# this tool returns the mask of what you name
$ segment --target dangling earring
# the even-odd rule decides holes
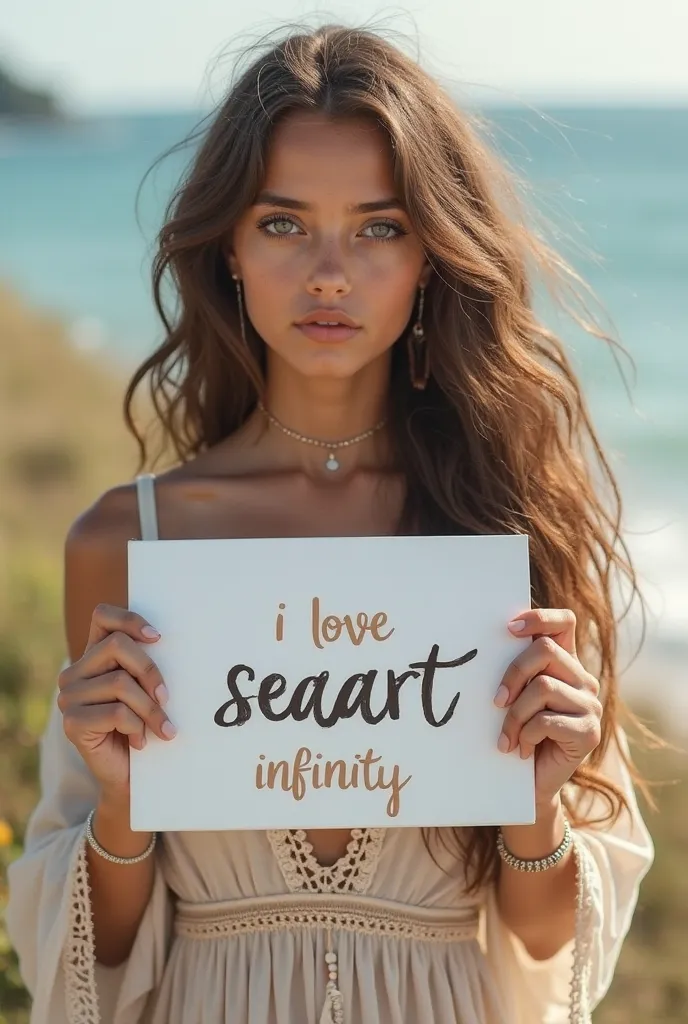
[[[410,375],[412,386],[418,390],[425,390],[430,374],[430,361],[429,350],[422,322],[425,287],[420,285],[419,307],[416,320],[407,340]]]
[[[243,299],[241,283],[241,280],[238,275],[234,274],[231,276],[236,283],[237,298],[240,324],[240,330],[242,339],[245,344],[247,343],[245,325]]]

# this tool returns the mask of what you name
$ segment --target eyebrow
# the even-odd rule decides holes
[[[254,205],[262,205],[287,208],[297,210],[309,211],[313,209],[311,204],[289,197],[279,195],[270,191],[262,191],[254,201]],[[394,209],[405,210],[404,204],[398,199],[394,197],[387,198],[349,206],[347,211],[353,214],[362,214]]]

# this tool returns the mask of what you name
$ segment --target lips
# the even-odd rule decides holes
[[[296,324],[299,326],[310,324],[318,324],[324,326],[343,326],[356,329],[358,328],[356,322],[343,311],[338,309],[333,309],[321,308],[312,311]]]
[[[341,323],[337,324],[325,324],[314,322],[303,322],[295,325],[298,330],[312,340],[318,342],[331,343],[344,342],[355,336],[359,333],[360,328],[355,327],[351,327]]]
[[[346,341],[353,337],[360,329],[353,319],[341,310],[321,308],[310,312],[299,322],[294,325],[311,340],[328,343]]]

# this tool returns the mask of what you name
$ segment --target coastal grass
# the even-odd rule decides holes
[[[30,309],[8,290],[0,288],[0,1024],[29,1024],[29,1002],[2,924],[2,909],[7,897],[4,868],[18,855],[27,818],[37,799],[38,743],[65,646],[62,619],[62,568],[64,539],[71,522],[109,486],[130,479],[135,469],[135,447],[124,428],[121,413],[123,378],[102,356],[74,350],[59,319]],[[688,767],[685,755],[675,748],[636,752],[641,770],[658,784],[655,789],[658,812],[645,812],[657,849],[656,863],[642,886],[639,906],[609,995],[595,1014],[595,1024],[677,1024],[688,1019],[688,877],[685,867],[688,833],[686,806]]]

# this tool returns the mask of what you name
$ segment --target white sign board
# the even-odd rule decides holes
[[[150,735],[144,751],[131,751],[131,824],[140,831],[514,824],[535,821],[533,761],[498,752],[497,742],[505,712],[492,704],[504,670],[529,641],[510,636],[506,623],[530,605],[527,537],[491,536],[134,541],[129,543],[129,605],[159,629],[163,639],[146,650],[158,663],[171,695],[166,710],[179,733],[171,742]]]

